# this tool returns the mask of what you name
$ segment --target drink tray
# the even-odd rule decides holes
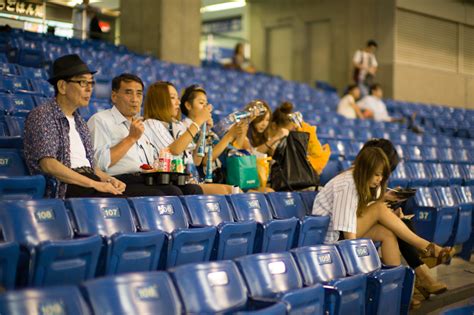
[[[182,186],[186,184],[190,174],[185,173],[171,172],[163,172],[152,170],[148,171],[142,171],[142,175],[144,179],[144,183],[149,186],[158,185],[162,185],[173,184],[178,186]]]

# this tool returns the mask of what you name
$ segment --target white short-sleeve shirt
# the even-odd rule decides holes
[[[362,109],[367,109],[373,112],[375,122],[376,121],[390,121],[391,119],[387,111],[386,105],[385,104],[382,100],[377,97],[371,95],[367,95],[356,104]]]
[[[340,101],[337,108],[337,113],[345,117],[350,119],[354,119],[358,117],[357,116],[356,112],[352,106],[350,105],[355,102],[355,100],[353,96],[349,94],[346,94]]]
[[[331,244],[337,242],[339,238],[339,231],[343,231],[352,233],[356,233],[357,227],[357,216],[358,196],[353,176],[352,170],[348,170],[340,174],[329,181],[317,195],[313,205],[312,215],[326,215],[330,216],[330,220],[328,229],[324,243]]]

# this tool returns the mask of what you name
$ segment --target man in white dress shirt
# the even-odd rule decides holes
[[[105,172],[114,176],[127,184],[125,195],[130,196],[171,195],[194,194],[202,194],[200,187],[196,185],[187,185],[179,187],[172,185],[163,185],[149,186],[145,185],[141,172],[140,166],[144,164],[152,165],[153,157],[157,155],[156,147],[144,133],[145,129],[142,119],[139,115],[143,99],[144,84],[140,78],[132,74],[125,73],[114,78],[112,82],[112,92],[111,99],[114,106],[110,109],[95,114],[88,120],[88,126],[91,132],[95,154],[95,159],[99,167]]]

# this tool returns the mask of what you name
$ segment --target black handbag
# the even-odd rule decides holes
[[[271,168],[270,178],[271,180],[271,187],[277,191],[290,191],[299,190],[314,186],[317,188],[319,181],[319,177],[310,164],[307,159],[307,149],[309,137],[309,133],[301,132],[291,131],[287,137],[283,139],[273,154],[274,163]]]

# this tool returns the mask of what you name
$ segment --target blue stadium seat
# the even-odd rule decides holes
[[[397,315],[403,313],[407,313],[413,288],[414,276],[414,272],[408,267],[403,266],[383,267],[380,261],[376,248],[371,239],[358,239],[354,240],[345,240],[338,242],[337,246],[346,267],[347,275],[366,274],[368,278],[366,300],[367,313],[372,314],[376,314]],[[411,276],[406,275],[406,273],[411,274]]]
[[[54,95],[54,88],[48,81],[44,80],[40,80],[36,79],[38,80],[31,80],[32,85],[35,92],[39,93],[44,96],[47,97],[53,97]]]
[[[447,186],[449,183],[449,177],[445,164],[437,163],[425,163],[425,169],[428,173],[431,179],[431,183],[430,181],[431,186]]]
[[[43,66],[44,60],[45,58],[42,50],[40,49],[26,48],[21,48],[19,52],[19,59],[18,63],[21,65],[28,67],[32,67],[39,68]]]
[[[461,171],[463,175],[464,183],[464,185],[469,186],[474,185],[474,164],[466,164],[464,165],[460,165]]]
[[[32,97],[26,94],[15,94],[11,95],[7,94],[0,94],[0,101],[7,114],[16,115],[20,115],[24,116],[35,107],[35,104]]]
[[[84,290],[86,297],[92,308],[94,314],[148,314],[165,315],[182,314],[182,306],[178,294],[170,277],[166,272],[160,271],[151,272],[131,273],[121,275],[104,277],[91,280],[84,282],[82,286]]]
[[[7,120],[13,117],[14,116],[3,116],[0,112],[0,148],[13,148],[22,149],[23,147],[23,140],[21,136],[13,136],[10,134],[9,127],[6,120]]]
[[[404,188],[408,187],[408,185],[410,181],[410,177],[409,172],[406,166],[406,165],[407,164],[402,162],[397,165],[396,169],[392,172],[389,179],[388,184],[389,187],[400,187]]]
[[[453,149],[453,153],[455,157],[455,162],[462,164],[468,164],[473,162],[474,161],[470,158],[468,150],[464,149]]]
[[[250,255],[236,259],[236,263],[246,282],[249,292],[249,296],[256,299],[274,299],[283,301],[289,305],[289,310],[288,314],[324,314],[324,287],[320,284],[316,284],[310,287],[303,288],[303,281],[296,263],[290,252],[283,252],[281,253],[270,253]]]
[[[15,291],[9,291],[4,294],[0,295],[0,314],[18,315],[63,314],[86,315],[93,315],[77,287],[73,286],[54,286],[54,287],[38,289],[27,289]]]
[[[0,176],[24,176],[28,175],[28,172],[26,166],[22,157],[19,150],[13,149],[4,148],[0,148]]]
[[[331,179],[340,173],[342,170],[340,162],[336,160],[329,160],[326,166],[320,175],[320,185],[324,186]]]
[[[13,199],[20,199],[24,200],[33,199],[38,199],[43,198],[45,191],[45,184],[46,184],[44,176],[40,175],[30,176],[0,176],[0,200]]]
[[[76,284],[94,276],[101,246],[101,239],[98,235],[77,239],[73,239],[74,234],[63,201],[56,199],[43,199],[39,200],[19,201],[0,201],[0,227],[2,231],[4,240],[8,242],[18,242],[21,247],[21,253],[18,270],[23,271],[17,274],[17,285],[24,285],[39,286],[69,284]]]
[[[454,155],[454,151],[448,146],[450,145],[444,146],[438,145],[438,154],[439,162],[444,163],[456,163],[457,160],[455,156]]]
[[[284,303],[258,300],[258,302],[247,297],[248,292],[243,278],[234,262],[230,261],[221,261],[215,262],[183,265],[171,269],[170,272],[182,299],[185,313],[190,314],[229,314],[233,313],[244,314],[286,314],[286,307]]]
[[[279,219],[286,219],[294,217],[299,218],[299,223],[297,227],[297,232],[298,238],[296,239],[293,247],[297,247],[321,244],[323,244],[329,223],[329,216],[307,216],[306,213],[304,204],[298,193],[288,192],[274,192],[266,194],[266,196],[272,208],[274,218]]]
[[[40,68],[26,67],[22,66],[18,66],[19,73],[20,75],[29,79],[41,79],[46,80],[48,79],[48,75],[45,70],[46,69]]]
[[[405,165],[408,170],[410,178],[408,185],[408,186],[413,188],[430,186],[429,185],[431,184],[431,179],[430,175],[426,169],[424,163],[418,162],[407,162]]]
[[[435,191],[440,201],[440,207],[456,208],[457,212],[453,228],[453,232],[450,239],[447,243],[447,245],[461,244],[467,241],[471,235],[472,227],[472,206],[468,205],[462,205],[462,200],[459,200],[459,197],[455,190],[451,187],[434,187]]]
[[[18,262],[20,253],[19,244],[15,242],[1,242],[0,245],[0,289],[1,291],[14,289]],[[2,313],[0,310],[0,314]]]
[[[23,116],[5,116],[5,121],[8,128],[9,134],[10,136],[17,137],[23,137],[25,117]]]
[[[72,198],[66,200],[66,205],[73,215],[76,231],[82,235],[100,235],[103,239],[104,244],[97,270],[97,275],[107,275],[137,271],[148,271],[157,269],[160,256],[165,240],[165,234],[160,231],[150,231],[138,233],[134,222],[133,214],[126,199],[118,198]]]
[[[234,222],[233,213],[224,195],[196,195],[192,196],[183,196],[182,200],[187,209],[192,224],[196,226],[215,226],[217,229],[217,236],[213,254],[211,258],[217,260],[231,259],[242,256],[252,254],[254,246],[257,226],[255,221],[246,221]]]
[[[13,93],[25,93],[30,94],[34,92],[33,88],[28,81],[28,79],[21,77],[11,76],[13,77],[0,77],[0,91],[4,92]]]
[[[410,161],[417,161],[415,162],[423,161],[422,148],[422,147],[409,145],[405,147],[407,154],[407,156],[405,156],[405,160]]]
[[[432,146],[423,146],[422,149],[422,153],[424,161],[429,162],[439,162],[438,153],[438,151],[436,147]]]
[[[320,283],[325,285],[325,303],[326,311],[330,314],[338,315],[349,314],[365,314],[365,304],[367,280],[366,275],[362,274],[347,276],[343,261],[335,245],[317,245],[293,249],[292,253],[300,269],[303,280],[305,286],[313,286]]]
[[[161,230],[167,233],[167,245],[166,255],[162,255],[163,260],[160,264],[160,269],[163,269],[187,263],[209,261],[216,235],[216,227],[210,227],[190,228],[189,222],[183,206],[178,196],[169,196],[165,197],[142,197],[128,198],[135,211],[140,230],[147,231]]]
[[[17,69],[14,64],[0,62],[0,75],[6,76],[7,75],[18,75],[18,73]]]
[[[307,215],[311,215],[314,202],[315,199],[318,192],[319,191],[303,191],[299,192],[301,199],[302,199],[306,209],[306,213]]]
[[[424,238],[440,245],[447,243],[452,233],[457,213],[456,209],[452,207],[442,207],[437,194],[433,188],[423,187],[419,187],[414,198],[410,198],[407,202],[406,208],[407,212],[411,212],[415,215],[412,220],[416,230],[419,235]]]
[[[257,222],[257,232],[254,249],[254,253],[267,252],[275,252],[288,251],[292,246],[294,241],[298,220],[297,218],[282,219],[278,220],[273,220],[270,206],[267,201],[264,194],[256,193],[248,193],[244,194],[236,194],[226,196],[235,213],[235,217],[238,222],[243,222],[253,220]]]
[[[463,182],[463,178],[462,171],[460,166],[461,165],[448,163],[444,165],[447,172],[449,183],[450,186],[455,185],[461,185]]]

